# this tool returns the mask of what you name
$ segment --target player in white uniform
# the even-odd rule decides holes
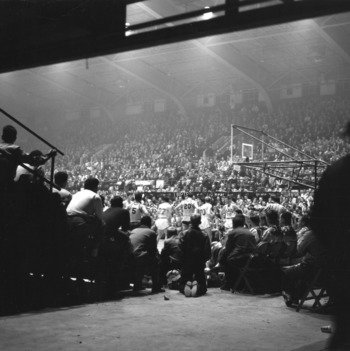
[[[210,202],[210,197],[206,196],[208,197],[205,197],[204,202],[201,198],[199,201],[199,206],[197,210],[197,211],[201,216],[201,223],[199,227],[204,232],[207,234],[211,242],[211,228],[213,215],[212,206]]]
[[[125,209],[129,209],[129,208],[131,205],[133,201],[132,197],[133,196],[129,194],[125,200],[123,202],[123,206]]]
[[[233,197],[229,196],[224,199],[225,203],[225,204],[222,209],[221,216],[224,220],[224,225],[226,230],[231,230],[232,228],[232,218],[235,217],[236,213],[235,211],[239,209],[239,208],[233,201],[232,203],[232,198]]]
[[[169,199],[168,197],[164,197],[162,201],[159,205],[157,212],[157,218],[155,223],[157,228],[157,233],[158,235],[157,240],[161,239],[166,232],[168,227],[172,226],[171,225],[172,216],[174,211],[173,206],[169,203]]]
[[[149,214],[145,206],[141,202],[142,198],[142,194],[140,193],[136,193],[135,196],[135,201],[130,204],[127,208],[129,210],[130,216],[130,230],[137,228],[140,224],[141,218],[142,217]]]
[[[190,223],[190,218],[195,212],[198,207],[197,203],[189,196],[189,194],[184,195],[186,196],[184,200],[179,203],[175,208],[176,210],[181,208],[182,212],[182,220],[183,228],[184,230],[188,228]]]

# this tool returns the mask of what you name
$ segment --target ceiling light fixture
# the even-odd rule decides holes
[[[214,15],[213,12],[210,11],[210,7],[209,6],[205,6],[204,9],[209,10],[209,11],[203,14],[202,17],[205,20],[211,19],[213,16]]]

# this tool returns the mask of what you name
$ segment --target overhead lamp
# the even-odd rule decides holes
[[[210,8],[209,6],[205,6],[204,9],[205,9],[209,10],[209,11],[203,14],[202,17],[205,20],[211,19],[213,16],[213,12],[210,11]]]

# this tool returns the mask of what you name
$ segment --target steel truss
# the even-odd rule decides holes
[[[237,125],[231,125],[231,161],[234,165],[243,166],[247,168],[267,175],[288,183],[290,187],[293,184],[312,189],[316,189],[319,180],[328,163],[322,160],[314,158],[314,157],[268,134],[264,131]],[[233,130],[236,130],[258,142],[261,143],[262,149],[261,162],[233,162]],[[287,160],[279,161],[264,161],[264,147],[272,148],[287,158]],[[294,151],[303,158],[297,158],[289,154],[285,151],[280,149],[281,147]]]

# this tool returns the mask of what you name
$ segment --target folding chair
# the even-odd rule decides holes
[[[322,308],[323,306],[321,302],[321,298],[329,298],[329,295],[325,287],[323,286],[322,281],[324,271],[321,267],[315,274],[312,279],[305,280],[307,285],[305,292],[299,302],[296,308],[296,310],[298,313],[303,306],[305,301],[314,300],[312,308]]]
[[[264,267],[262,262],[257,262],[259,266],[253,265],[254,261],[258,261],[260,257],[265,255],[268,249],[268,242],[260,242],[255,249],[254,253],[250,254],[244,267],[238,268],[239,272],[239,276],[232,290],[233,293],[238,291],[239,284],[243,281],[249,292],[254,295],[256,291],[253,287],[248,277],[248,274],[253,272],[255,273],[264,271]]]
[[[280,260],[284,253],[286,249],[286,245],[283,241],[279,241],[274,243],[269,243],[266,251],[265,254],[274,264],[278,265]]]

